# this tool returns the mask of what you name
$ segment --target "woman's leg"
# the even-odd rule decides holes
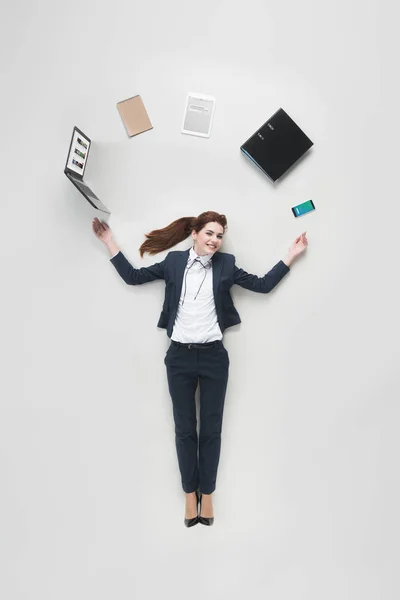
[[[184,347],[177,347],[172,343],[164,360],[167,370],[168,384],[173,406],[173,413],[175,425],[175,437],[177,454],[183,489],[188,495],[197,489],[199,484],[198,469],[198,443],[195,398],[195,393],[198,383],[198,376],[193,354]]]
[[[204,494],[202,506],[205,512],[211,500],[207,498],[215,489],[220,454],[222,425],[224,404],[229,372],[229,359],[228,354],[221,342],[210,349],[198,350],[200,393],[200,426],[199,449],[199,476],[200,492]]]

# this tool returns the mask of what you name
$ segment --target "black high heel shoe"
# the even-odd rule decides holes
[[[197,515],[196,517],[189,519],[184,518],[184,523],[186,527],[192,527],[196,525],[199,521],[199,516]],[[196,502],[197,508],[198,511],[198,506],[200,499],[200,497],[198,492],[196,489],[195,493],[196,493],[197,504]]]
[[[202,495],[200,495],[200,505],[199,516],[198,518],[200,523],[207,526],[212,526],[214,522],[214,517],[204,517],[200,515],[201,509],[201,505]]]

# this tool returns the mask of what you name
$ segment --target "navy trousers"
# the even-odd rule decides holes
[[[221,435],[224,403],[228,379],[229,365],[228,353],[221,341],[203,345],[194,344],[184,345],[172,341],[165,358],[169,390],[172,400],[175,429],[176,448],[183,489],[187,494],[199,489],[201,493],[210,494],[215,490],[221,443]],[[195,399],[195,394],[198,384],[200,388],[200,425],[198,438]]]

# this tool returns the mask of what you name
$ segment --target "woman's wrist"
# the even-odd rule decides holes
[[[293,262],[295,257],[289,253],[289,254],[285,255],[287,256],[283,259],[284,264],[286,264],[286,266],[290,268]]]
[[[112,256],[116,255],[119,251],[119,249],[113,239],[110,239],[106,244],[111,256]]]

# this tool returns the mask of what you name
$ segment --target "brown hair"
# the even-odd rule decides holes
[[[170,248],[187,238],[194,229],[197,232],[201,231],[206,224],[210,222],[216,222],[222,226],[226,231],[227,223],[226,216],[213,211],[207,211],[202,213],[197,217],[184,217],[176,220],[164,228],[151,231],[149,234],[145,234],[146,240],[140,247],[139,251],[142,258],[146,252],[150,255],[154,255]]]

